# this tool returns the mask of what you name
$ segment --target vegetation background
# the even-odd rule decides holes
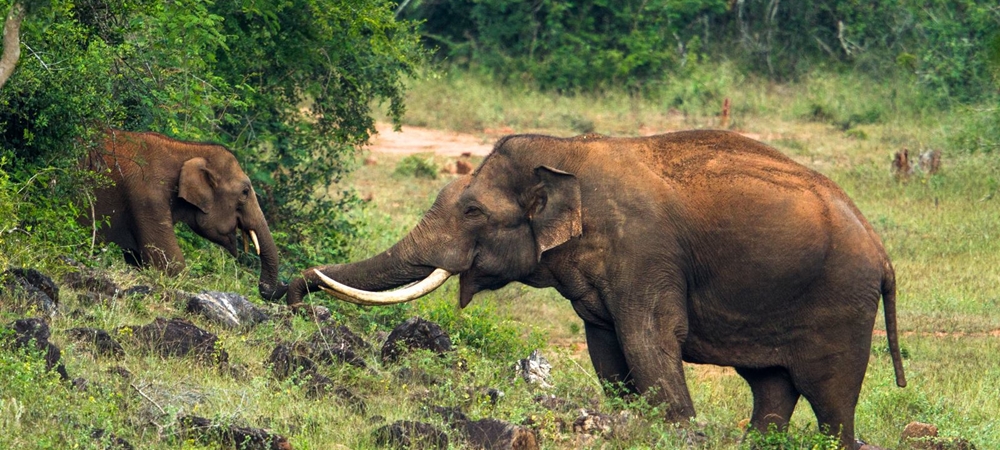
[[[26,0],[19,65],[0,91],[0,270],[31,266],[57,278],[72,270],[63,256],[109,272],[122,285],[149,284],[160,290],[226,290],[256,298],[253,258],[235,259],[179,227],[190,268],[178,279],[126,269],[116,251],[92,242],[90,229],[77,223],[90,177],[74,169],[97,132],[108,127],[159,131],[177,138],[218,141],[232,148],[252,178],[281,249],[286,278],[311,265],[363,257],[387,247],[415,222],[447,178],[415,178],[393,172],[402,157],[385,157],[377,167],[358,164],[377,120],[474,133],[489,141],[501,130],[571,135],[591,131],[627,136],[685,128],[726,127],[752,135],[831,177],[852,196],[886,242],[900,281],[899,317],[910,387],[895,389],[882,340],[877,336],[857,418],[860,437],[892,448],[907,421],[934,422],[946,437],[966,438],[981,448],[1000,448],[1000,360],[1000,246],[995,195],[1000,183],[1000,7],[994,2],[925,0],[781,2],[777,0],[591,1],[427,0],[304,0],[224,1]],[[83,315],[58,314],[50,321],[70,372],[105,385],[82,393],[44,370],[38,356],[5,346],[0,352],[0,438],[15,448],[105,448],[90,432],[100,427],[146,448],[211,448],[177,433],[177,417],[194,412],[231,423],[266,426],[289,437],[295,448],[373,447],[371,414],[391,420],[422,418],[427,405],[461,406],[471,418],[494,417],[518,423],[535,416],[543,447],[610,446],[614,448],[738,448],[751,405],[748,389],[731,371],[694,365],[687,370],[699,417],[693,427],[675,427],[658,421],[656,407],[604,398],[581,348],[580,322],[557,294],[514,286],[484,296],[459,313],[451,285],[416,303],[381,309],[355,308],[315,294],[309,301],[330,306],[336,319],[371,340],[413,314],[439,321],[458,344],[458,352],[444,359],[417,353],[396,366],[384,366],[368,354],[372,373],[339,366],[326,368],[327,375],[367,399],[369,414],[360,414],[335,399],[311,399],[298,382],[275,380],[263,363],[274,342],[305,339],[318,325],[298,315],[239,333],[211,328],[247,374],[239,380],[193,362],[130,354],[121,362],[100,361],[60,333],[75,326],[114,328],[183,314],[183,307],[161,294],[86,306],[64,289],[62,311],[86,311]],[[554,363],[555,394],[596,410],[631,412],[628,430],[585,441],[558,426],[576,413],[547,411],[532,400],[537,390],[513,378],[508,365],[540,346]],[[913,154],[940,149],[945,169],[898,182],[888,174],[891,155],[905,148]],[[823,446],[805,402],[797,410],[792,433],[761,440],[778,448]],[[151,414],[149,400],[109,381],[108,367],[125,365],[162,410]],[[0,324],[25,316],[15,297],[0,292]],[[507,393],[496,405],[481,394],[487,386]],[[725,100],[732,106],[725,122],[720,115]],[[443,164],[441,157],[425,156],[422,163]],[[2,0],[4,13],[16,2]]]

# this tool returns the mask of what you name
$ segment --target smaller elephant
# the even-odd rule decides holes
[[[180,141],[155,133],[143,133],[112,130],[106,133],[100,145],[88,155],[84,162],[84,168],[108,175],[113,184],[95,188],[94,217],[81,217],[81,221],[95,221],[104,240],[116,243],[122,249],[127,263],[142,267],[151,266],[174,276],[184,269],[184,258],[174,232],[174,224],[184,222],[197,234],[223,247],[235,256],[237,252],[236,230],[243,232],[245,248],[248,235],[261,259],[259,290],[264,299],[279,299],[285,294],[286,286],[278,282],[278,252],[250,181],[231,152],[221,145]]]

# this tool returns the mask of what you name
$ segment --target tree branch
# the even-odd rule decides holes
[[[0,57],[0,87],[1,89],[12,73],[20,57],[20,45],[19,36],[21,23],[26,15],[26,11],[25,7],[21,1],[15,0],[6,18],[3,29],[3,46],[2,57]]]

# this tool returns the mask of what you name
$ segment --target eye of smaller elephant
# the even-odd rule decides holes
[[[250,192],[250,189],[248,188],[244,188],[242,192],[243,197],[248,197]]]

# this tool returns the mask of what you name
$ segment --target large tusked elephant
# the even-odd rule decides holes
[[[433,289],[453,273],[460,276],[459,305],[466,306],[477,292],[499,288],[515,280],[536,287],[556,287],[584,321],[589,353],[598,376],[639,393],[651,392],[654,401],[667,405],[667,420],[682,421],[696,414],[685,382],[682,361],[731,366],[750,384],[754,400],[751,424],[764,432],[770,424],[785,427],[800,396],[807,398],[821,424],[840,437],[845,448],[854,448],[854,414],[870,353],[872,332],[880,298],[884,299],[886,329],[898,386],[905,386],[896,327],[894,270],[879,237],[845,193],[826,177],[797,163],[768,146],[728,131],[688,131],[641,138],[612,138],[590,135],[567,139],[534,135],[505,136],[472,175],[460,178],[445,187],[416,228],[387,251],[361,262],[308,269],[290,284],[287,301],[294,305],[307,293],[321,287],[360,305],[408,301]],[[427,277],[425,281],[398,291],[383,292]]]
[[[156,133],[141,133],[112,130],[106,133],[100,146],[89,154],[83,165],[88,169],[106,174],[114,184],[95,189],[94,210],[97,222],[103,239],[117,244],[122,248],[129,263],[138,266],[152,266],[174,276],[184,268],[184,259],[174,232],[174,223],[184,222],[197,234],[223,247],[235,256],[237,252],[236,229],[243,231],[245,245],[248,234],[262,260],[258,290],[265,299],[280,299],[288,287],[278,282],[278,252],[248,177],[242,170],[233,154],[221,145],[178,141]]]

